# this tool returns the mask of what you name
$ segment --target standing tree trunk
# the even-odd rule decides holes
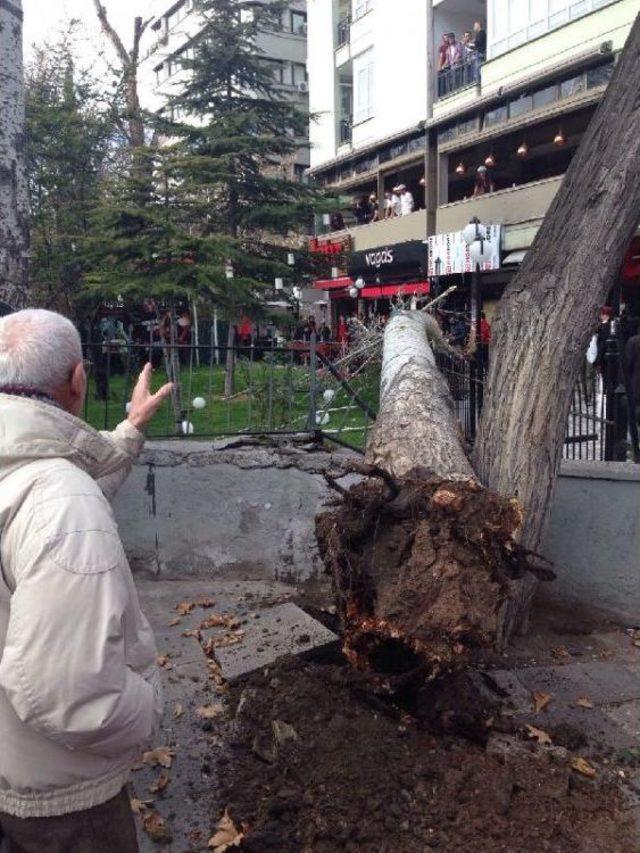
[[[640,215],[640,15],[633,27],[613,77],[522,268],[503,295],[496,318],[489,376],[473,460],[482,484],[502,494],[517,496],[525,512],[521,541],[528,548],[537,549],[543,540],[560,461],[572,394],[597,317],[597,311],[615,282]],[[502,614],[502,630],[506,639],[519,627],[524,627],[535,583],[526,578]]]
[[[22,46],[22,27],[23,17],[21,0],[1,0],[0,5],[0,301],[14,308],[22,308],[27,301],[29,232],[28,215],[28,198],[25,159],[25,101]]]
[[[235,328],[231,319],[229,322],[229,326],[227,342],[226,359],[224,387],[224,396],[227,398],[233,396],[235,387],[235,368],[236,356],[235,354],[236,340]]]

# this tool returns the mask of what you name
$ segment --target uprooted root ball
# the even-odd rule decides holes
[[[466,662],[474,650],[492,645],[496,640],[499,609],[510,593],[511,581],[529,571],[549,580],[554,574],[539,565],[539,559],[519,546],[513,538],[523,519],[518,501],[505,499],[471,481],[450,481],[434,478],[422,469],[415,469],[399,482],[369,478],[343,493],[339,506],[317,517],[316,532],[324,564],[332,576],[345,631],[345,652],[355,666],[385,675],[399,675],[423,666],[432,676]]]

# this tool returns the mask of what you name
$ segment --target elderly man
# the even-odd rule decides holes
[[[133,393],[128,419],[112,433],[98,433],[80,421],[87,384],[79,335],[69,320],[48,311],[25,310],[0,319],[0,830],[10,851],[61,853],[126,853],[137,850],[135,830],[125,789],[131,764],[151,737],[162,706],[155,667],[156,653],[152,632],[139,607],[136,591],[109,502],[144,444],[142,431],[172,389],[168,384],[155,394],[150,393],[151,367],[147,364]]]

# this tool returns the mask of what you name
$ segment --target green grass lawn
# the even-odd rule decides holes
[[[180,377],[183,409],[187,420],[194,425],[193,438],[246,432],[303,431],[307,428],[311,409],[311,375],[308,367],[275,358],[272,362],[252,362],[240,359],[236,368],[234,397],[224,398],[224,366],[182,367]],[[317,372],[315,409],[321,419],[328,415],[330,421],[317,425],[323,430],[361,449],[371,422],[331,375],[322,370]],[[125,407],[138,374],[132,370],[128,376],[126,371],[110,376],[107,401],[97,400],[95,380],[90,376],[84,417],[95,429],[112,429],[127,416]],[[170,403],[166,403],[147,430],[150,437],[175,436],[177,432]],[[376,411],[377,407],[377,378],[354,381],[357,391]],[[157,390],[166,380],[164,369],[160,368],[154,372],[152,387]],[[192,404],[195,397],[203,397],[206,403],[205,409],[195,410]],[[329,388],[334,391],[333,399],[325,402],[323,394]]]

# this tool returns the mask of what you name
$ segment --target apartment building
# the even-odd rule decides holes
[[[153,18],[146,32],[141,48],[140,81],[141,99],[145,108],[156,112],[165,108],[169,94],[174,96],[187,72],[182,67],[182,59],[192,57],[195,45],[203,30],[203,21],[193,0],[151,0],[150,5]],[[307,43],[307,25],[306,0],[292,0],[284,7],[278,27],[260,32],[256,45],[256,50],[272,70],[276,84],[284,95],[294,100],[304,109],[308,110]],[[303,179],[309,166],[309,151],[305,146],[287,165],[294,176]],[[242,14],[251,14],[251,10],[245,9]],[[251,5],[260,6],[261,2],[257,1]],[[179,107],[176,117],[180,118]]]
[[[455,283],[463,300],[472,264],[460,232],[474,216],[490,228],[493,252],[483,267],[484,298],[497,297],[530,246],[611,77],[616,61],[640,8],[640,0],[400,0],[308,0],[310,110],[320,116],[311,128],[311,170],[314,181],[339,193],[344,201],[342,213],[320,223],[314,248],[336,253],[335,279],[318,283],[341,313],[362,309],[397,290],[419,292]],[[486,49],[449,69],[439,70],[439,48],[444,34],[453,32],[460,41],[477,21],[486,34]],[[404,183],[414,198],[414,211],[406,215],[384,219],[383,194]],[[352,202],[373,195],[379,200],[379,220],[357,225],[349,214]],[[487,177],[481,195],[475,188],[480,168]],[[351,296],[356,279],[359,291],[357,302]],[[640,254],[640,245],[635,245],[629,259]],[[624,269],[637,270],[638,264],[629,262]]]

